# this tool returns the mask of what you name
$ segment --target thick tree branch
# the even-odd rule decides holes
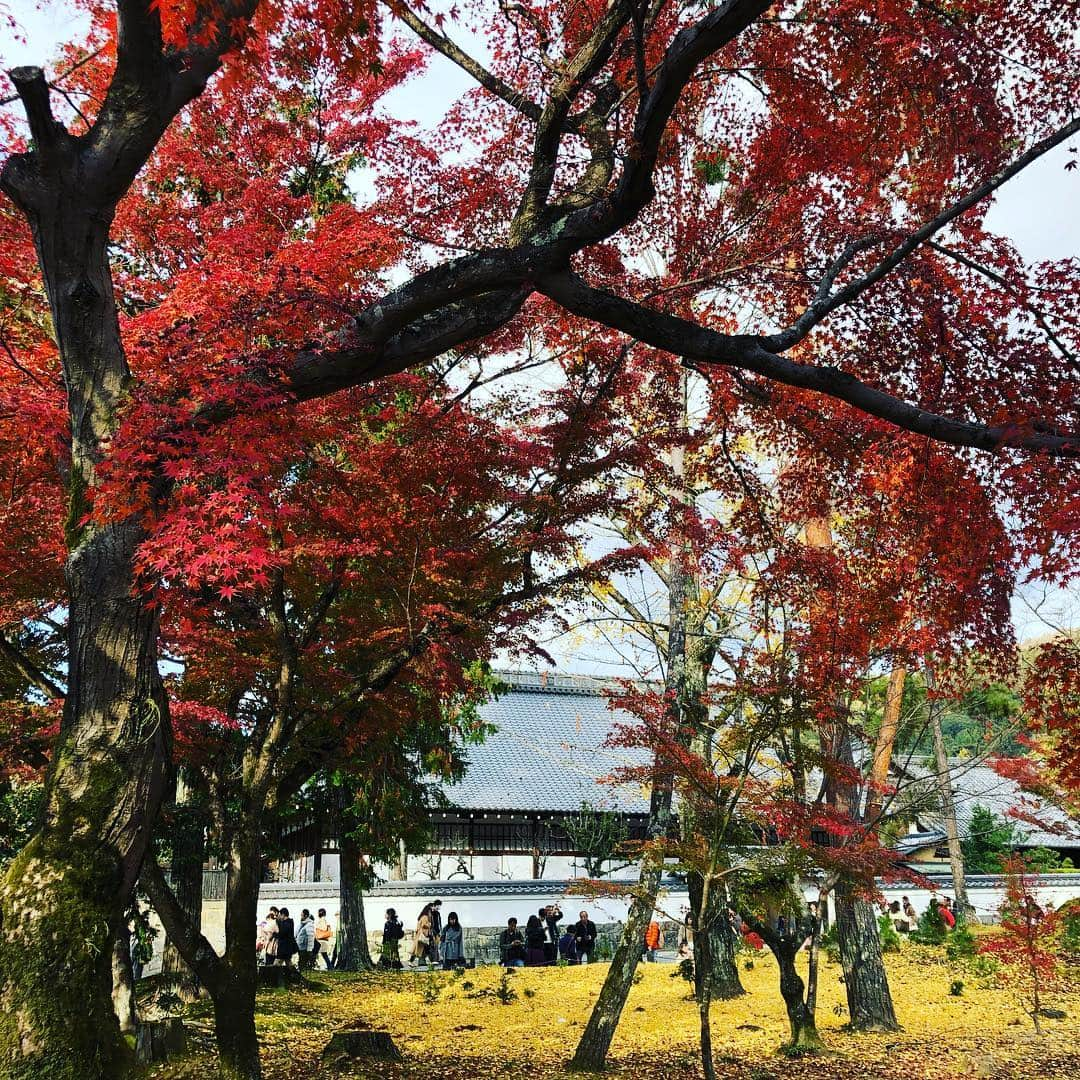
[[[151,902],[160,919],[170,942],[174,944],[183,958],[206,986],[213,986],[221,981],[222,961],[213,947],[180,904],[168,883],[155,855],[150,851],[144,860],[140,876],[140,884]]]
[[[746,335],[725,335],[680,318],[660,312],[591,287],[576,276],[568,273],[546,278],[539,283],[540,290],[570,311],[624,332],[638,340],[696,363],[717,364],[749,371],[776,382],[830,396],[904,429],[948,444],[991,451],[1011,447],[1073,457],[1080,456],[1080,435],[1026,430],[1026,425],[1004,426],[957,420],[933,413],[866,384],[840,368],[799,363],[767,350],[764,339]]]
[[[49,699],[62,701],[65,697],[65,691],[54,681],[32,660],[20,649],[4,635],[0,633],[0,657],[7,661],[24,679]]]

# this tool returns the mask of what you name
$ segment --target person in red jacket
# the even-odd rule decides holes
[[[946,898],[939,902],[939,910],[942,918],[947,928],[951,930],[956,926],[956,918],[951,909],[949,899]]]
[[[652,920],[645,931],[644,939],[645,951],[645,958],[647,962],[655,962],[656,958],[656,953],[661,945],[661,931],[658,921]]]

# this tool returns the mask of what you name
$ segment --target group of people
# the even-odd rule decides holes
[[[561,932],[562,911],[558,904],[548,904],[530,916],[522,930],[517,918],[511,917],[499,937],[500,962],[507,967],[554,965],[560,959],[568,963],[588,963],[595,953],[598,930],[586,911],[581,911],[578,920]],[[380,966],[393,969],[423,965],[464,966],[467,962],[464,950],[464,931],[456,912],[449,912],[444,924],[441,913],[442,901],[436,899],[425,905],[417,918],[411,948],[403,965],[400,954],[400,943],[406,936],[404,925],[393,908],[387,908],[383,931]]]
[[[918,923],[918,915],[908,896],[904,895],[899,902],[895,900],[890,903],[881,903],[881,913],[888,917],[894,928],[898,933],[906,935],[917,929]],[[930,902],[931,908],[936,907],[947,929],[952,929],[956,926],[958,912],[951,898],[947,897],[940,898],[933,896]]]
[[[542,966],[555,964],[560,960],[567,963],[588,963],[594,957],[598,935],[596,925],[584,910],[580,911],[578,920],[560,932],[559,925],[563,913],[557,903],[538,909],[537,914],[529,916],[523,932],[516,918],[510,917],[499,938],[500,962],[506,967]]]
[[[264,965],[293,965],[295,959],[300,969],[313,969],[321,956],[328,971],[334,967],[336,959],[336,937],[332,924],[328,921],[325,909],[318,909],[317,917],[313,917],[308,909],[302,909],[298,927],[286,907],[271,907],[266,916],[258,925],[256,948],[257,954]]]

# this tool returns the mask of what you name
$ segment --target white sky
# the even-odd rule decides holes
[[[1024,171],[1000,191],[986,219],[990,227],[1011,239],[1025,258],[1034,261],[1080,256],[1080,170],[1066,172],[1064,166],[1070,155],[1063,145]],[[0,24],[0,56],[6,68],[23,64],[47,65],[57,45],[77,36],[83,20],[65,0],[8,0],[9,9],[22,26],[22,33],[14,35]],[[386,104],[397,117],[414,120],[424,128],[436,125],[450,103],[473,85],[469,77],[442,56],[433,56],[425,76],[387,95]],[[1024,589],[1014,598],[1013,619],[1020,639],[1046,634],[1052,627],[1080,625],[1080,596],[1072,592]],[[563,668],[582,671],[601,670],[610,673],[610,665],[591,659],[600,647],[589,649],[590,659],[582,655],[577,645],[551,646]],[[482,54],[480,44],[471,34],[455,32],[449,19],[445,29],[459,44]]]

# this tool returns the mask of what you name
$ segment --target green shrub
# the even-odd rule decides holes
[[[946,926],[937,903],[931,903],[927,910],[919,918],[917,926],[910,936],[910,940],[927,945],[940,945],[945,941],[946,933]]]
[[[962,980],[956,979],[958,980],[953,980],[950,986],[950,995],[959,997],[963,994],[964,984]]]
[[[878,921],[880,942],[882,952],[899,952],[901,948],[901,939],[889,916],[884,914],[879,916]]]
[[[953,930],[948,934],[946,944],[946,952],[950,960],[957,961],[971,959],[976,953],[976,940],[965,920],[960,919]]]

